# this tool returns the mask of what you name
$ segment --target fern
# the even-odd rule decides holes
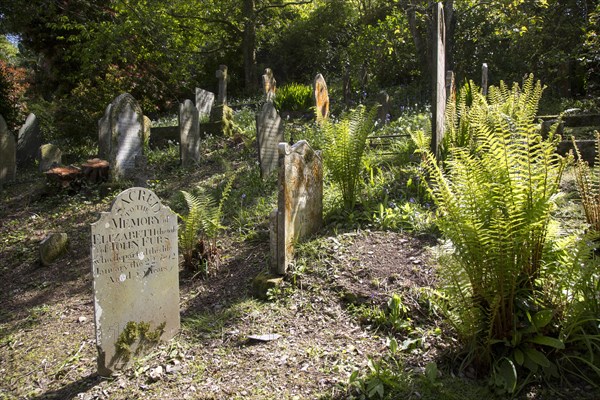
[[[344,207],[349,210],[355,205],[361,169],[363,164],[362,160],[366,146],[367,137],[373,131],[378,105],[368,110],[363,105],[352,110],[337,123],[326,120],[322,120],[321,129],[325,139],[324,150],[324,161],[333,181],[339,186],[342,196]]]
[[[536,286],[541,275],[549,232],[550,216],[566,160],[555,153],[557,138],[543,140],[534,119],[542,89],[539,82],[534,84],[531,75],[521,90],[517,84],[510,89],[502,83],[499,88],[490,87],[489,101],[477,92],[472,92],[472,103],[468,108],[466,100],[460,100],[461,112],[454,126],[468,130],[472,141],[470,146],[449,146],[447,159],[442,170],[431,152],[426,155],[426,168],[430,176],[429,190],[438,208],[438,226],[453,245],[453,251],[442,272],[447,286],[447,296],[455,316],[453,320],[464,341],[472,350],[475,363],[489,366],[493,358],[493,343],[509,342],[518,328],[518,319],[523,317],[518,305],[522,302],[544,304]]]
[[[593,171],[587,162],[582,159],[580,152],[576,144],[574,137],[572,137],[573,145],[577,156],[577,160],[575,164],[575,173],[578,190],[581,197],[582,203],[587,221],[593,231],[600,233],[600,133],[596,130],[596,150],[595,163],[596,167]]]

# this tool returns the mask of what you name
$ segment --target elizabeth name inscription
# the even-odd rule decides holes
[[[101,219],[92,225],[92,264],[94,288],[96,333],[99,356],[98,367],[100,374],[109,374],[128,365],[132,354],[138,354],[142,347],[143,336],[127,346],[129,351],[125,354],[118,349],[123,347],[122,338],[131,334],[123,332],[130,323],[148,324],[152,330],[161,329],[161,340],[169,340],[179,329],[178,253],[177,234],[177,217],[169,208],[162,205],[159,199],[152,191],[142,188],[130,188],[118,195],[109,213],[102,213]]]

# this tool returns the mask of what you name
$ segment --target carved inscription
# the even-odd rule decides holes
[[[96,330],[98,353],[98,370],[101,375],[109,374],[128,365],[130,359],[119,352],[119,337],[130,322],[149,324],[149,329],[155,331],[160,327],[162,340],[169,340],[179,329],[178,251],[177,234],[177,217],[171,210],[162,205],[158,197],[150,190],[135,187],[122,192],[116,199],[110,213],[103,213],[99,221],[92,225],[92,268],[94,289]],[[143,345],[136,342],[130,346],[130,353],[138,354]]]
[[[268,176],[271,172],[277,168],[279,155],[278,148],[278,144],[284,141],[284,127],[283,122],[272,102],[266,102],[263,106],[261,112],[257,117],[257,140],[259,160],[261,171],[261,175],[263,178]]]

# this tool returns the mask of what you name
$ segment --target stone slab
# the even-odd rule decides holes
[[[179,113],[180,148],[180,157],[181,165],[185,167],[196,164],[200,159],[200,147],[199,114],[198,110],[191,100],[185,100],[184,103],[180,104]]]
[[[42,140],[39,121],[35,115],[36,114],[30,113],[27,118],[25,123],[19,131],[17,142],[17,163],[20,165],[24,165],[35,160],[38,153],[39,148],[42,144]]]
[[[51,144],[45,144],[39,147],[39,171],[44,172],[50,169],[62,164],[62,152],[58,146]]]
[[[136,170],[143,155],[143,114],[141,108],[136,100],[129,93],[124,93],[119,96],[112,102],[112,106],[110,114],[111,136],[111,148],[109,160],[111,167],[113,179],[116,181],[123,179],[130,179],[134,178],[136,174]]]
[[[3,117],[0,114],[0,189],[4,183],[16,180],[16,141],[14,135],[8,131],[7,125]]]
[[[314,97],[316,109],[316,117],[317,121],[323,120],[328,118],[329,114],[329,99],[327,85],[323,76],[320,73],[315,76],[313,87]]]
[[[199,120],[205,120],[209,118],[211,114],[212,109],[215,99],[215,94],[200,88],[196,88],[195,99],[196,107],[199,113]]]
[[[273,171],[277,169],[279,155],[278,144],[284,141],[284,124],[275,107],[272,102],[265,102],[260,112],[257,116],[256,122],[257,130],[257,142],[260,170],[261,168],[261,177],[265,178]]]

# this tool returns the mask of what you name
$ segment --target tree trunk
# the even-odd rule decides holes
[[[256,15],[255,0],[244,0],[243,12],[244,24],[242,47],[244,66],[244,70],[245,88],[250,92],[257,90],[256,59]]]

